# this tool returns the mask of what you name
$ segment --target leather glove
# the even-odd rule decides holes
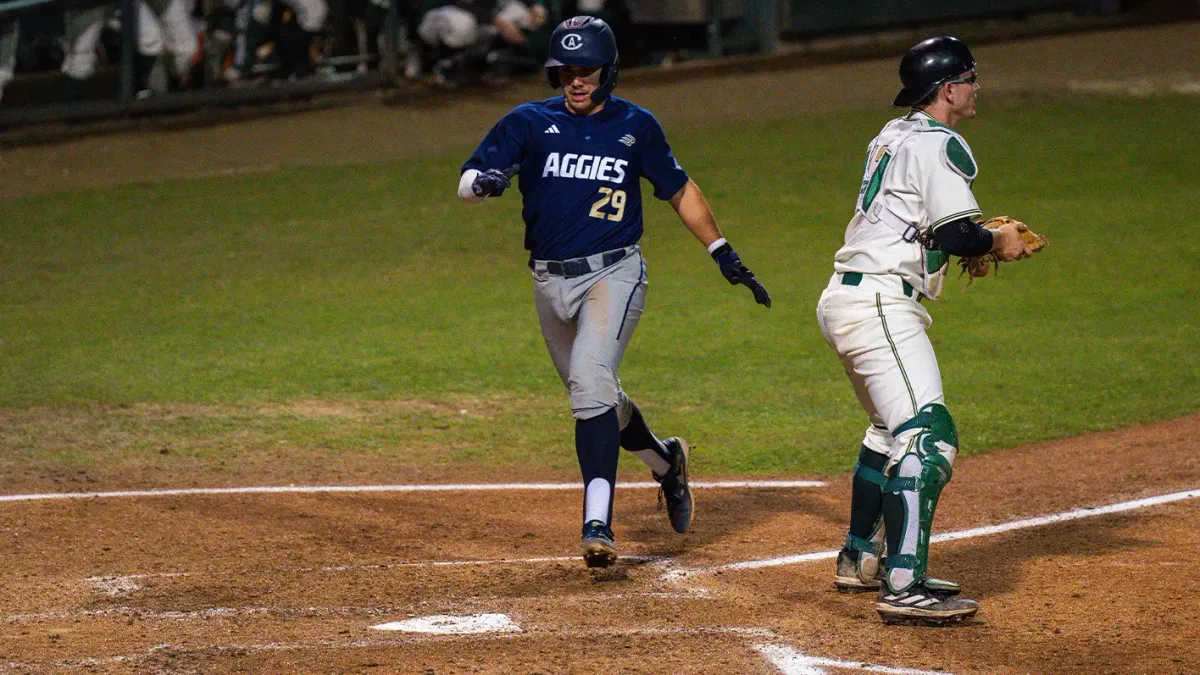
[[[718,265],[722,274],[731,285],[741,284],[747,286],[752,292],[756,302],[770,308],[771,300],[769,293],[750,270],[743,264],[738,255],[729,244],[725,243],[715,250],[711,254]]]

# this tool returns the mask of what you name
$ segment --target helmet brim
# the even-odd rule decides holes
[[[942,85],[942,81],[922,88],[904,88],[898,93],[893,102],[892,107],[905,108],[911,107],[924,99]]]
[[[546,60],[543,68],[562,67],[590,67],[599,68],[612,64],[605,62],[601,62],[594,59],[570,59],[562,60],[551,57]]]

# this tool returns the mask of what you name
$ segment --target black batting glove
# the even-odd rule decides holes
[[[472,183],[471,190],[476,197],[501,196],[506,188],[511,187],[511,174],[497,169],[490,169],[479,174]]]
[[[747,286],[752,292],[756,302],[770,308],[771,300],[769,293],[750,270],[743,264],[738,255],[728,243],[724,243],[710,254],[718,265],[722,274],[731,285],[741,284]]]

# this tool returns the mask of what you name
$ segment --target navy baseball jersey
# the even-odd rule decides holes
[[[688,176],[675,159],[660,124],[650,112],[624,99],[612,97],[598,113],[582,117],[567,111],[562,95],[545,100],[523,104],[507,114],[492,128],[461,170],[520,169],[518,186],[523,198],[523,218],[526,225],[525,246],[538,260],[567,260],[632,245],[640,239],[643,229],[640,177],[646,177],[654,187],[654,196],[667,201],[687,183]]]

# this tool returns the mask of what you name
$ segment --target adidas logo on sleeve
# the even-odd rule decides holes
[[[545,130],[544,134],[557,134],[561,133],[556,124],[552,124],[550,127]]]

